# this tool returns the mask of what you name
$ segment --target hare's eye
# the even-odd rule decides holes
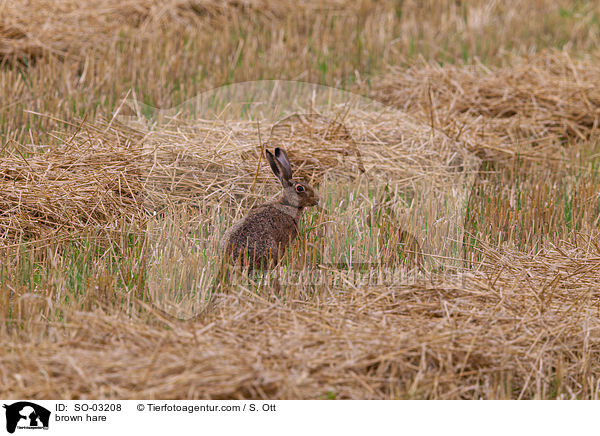
[[[296,188],[296,189],[297,192],[301,192],[305,191],[304,187],[302,185],[298,185]]]

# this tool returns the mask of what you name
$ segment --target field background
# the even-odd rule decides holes
[[[0,398],[92,398],[465,399],[600,398],[600,248],[597,229],[600,219],[599,71],[600,6],[593,1],[332,1],[96,0],[0,0],[0,347]],[[300,236],[277,271],[265,277],[224,276],[213,258],[224,228],[257,202],[276,194],[277,186],[267,172],[254,173],[270,124],[264,121],[264,138],[258,138],[256,122],[232,118],[199,124],[181,118],[161,128],[134,127],[113,116],[126,99],[147,108],[171,109],[208,90],[237,82],[271,79],[310,82],[352,91],[395,109],[395,118],[377,118],[366,110],[349,112],[344,120],[358,143],[327,135],[298,144],[292,160],[326,200],[326,209],[306,213]],[[404,181],[438,166],[451,151],[477,157],[461,223],[459,265],[422,259],[420,236],[398,224],[410,206],[403,183],[374,183],[377,170],[393,181]],[[356,269],[347,257],[334,268],[322,265],[326,253],[356,253],[369,261]],[[401,281],[357,280],[391,273],[401,275]],[[349,145],[359,147],[362,163],[346,156]],[[157,153],[148,158],[149,143]],[[158,174],[148,185],[148,173]]]

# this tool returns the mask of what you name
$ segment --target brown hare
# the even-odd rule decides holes
[[[275,148],[274,154],[265,149],[265,155],[275,176],[279,179],[284,189],[282,194],[278,200],[266,203],[254,208],[242,219],[226,231],[221,242],[221,249],[227,255],[251,270],[269,269],[275,266],[281,259],[287,246],[297,237],[299,221],[305,208],[318,205],[318,198],[313,189],[306,184],[293,179],[291,166],[286,151],[281,148]]]

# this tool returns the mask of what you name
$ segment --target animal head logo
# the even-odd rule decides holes
[[[31,402],[22,401],[7,405],[2,405],[6,410],[6,428],[9,433],[14,433],[17,428],[22,429],[48,429],[50,416],[51,412],[43,407]]]

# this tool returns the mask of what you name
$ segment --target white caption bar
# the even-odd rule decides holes
[[[153,400],[107,401],[64,401],[0,400],[4,407],[0,420],[0,434],[14,434],[20,436],[73,435],[140,434],[148,435],[181,434],[208,434],[267,435],[298,434],[408,434],[458,434],[462,435],[501,434],[574,434],[588,432],[597,433],[597,413],[600,403],[593,401],[478,401],[270,401],[266,400],[240,401],[157,401]]]

